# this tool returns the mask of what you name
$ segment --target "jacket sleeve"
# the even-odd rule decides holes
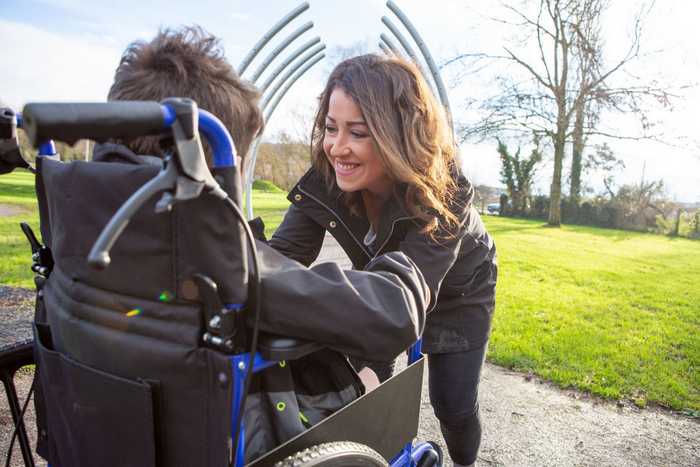
[[[421,272],[404,253],[394,252],[375,258],[364,271],[344,270],[334,263],[325,263],[309,268],[289,259],[266,245],[258,243],[262,289],[260,330],[315,341],[346,354],[371,359],[391,359],[414,343],[423,332],[426,309],[429,299],[429,292]]]
[[[430,302],[428,308],[428,312],[432,311],[436,304],[438,296],[444,280],[459,258],[459,274],[465,276],[472,276],[478,267],[482,265],[492,249],[477,232],[485,231],[477,213],[470,208],[466,212],[459,228],[452,236],[435,240],[420,232],[418,227],[412,228],[397,249],[407,255],[418,267],[422,273],[430,292]]]
[[[282,222],[273,235],[268,244],[274,249],[278,251],[287,257],[295,260],[306,266],[308,266],[315,261],[319,254],[323,243],[325,233],[325,229],[305,214],[297,206],[291,204]]]

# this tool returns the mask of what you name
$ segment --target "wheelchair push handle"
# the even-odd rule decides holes
[[[126,140],[141,136],[168,134],[174,139],[174,151],[165,160],[165,164],[157,176],[144,185],[123,204],[100,234],[88,257],[89,264],[98,269],[105,269],[110,263],[109,251],[134,214],[146,201],[159,192],[164,192],[161,199],[156,205],[156,212],[168,211],[174,203],[198,197],[203,191],[225,200],[228,196],[213,177],[207,165],[199,133],[203,134],[213,151],[214,167],[235,167],[235,148],[229,132],[217,118],[204,110],[200,111],[193,100],[185,98],[168,98],[159,103],[140,101],[115,101],[104,103],[34,103],[25,105],[21,121],[32,145],[39,147],[54,139],[73,144],[80,139],[103,141],[111,138]]]
[[[162,133],[174,120],[174,114],[166,115],[167,110],[156,102],[122,101],[118,102],[90,103],[34,103],[25,105],[22,114],[22,125],[32,145],[36,147],[49,140],[57,140],[72,144],[81,139],[88,139],[103,142],[111,138],[127,140],[140,136],[155,135]]]

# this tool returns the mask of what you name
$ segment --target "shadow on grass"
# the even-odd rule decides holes
[[[2,202],[4,197],[18,198],[25,199],[29,201],[32,201],[36,199],[35,187],[32,185],[23,185],[3,182],[0,178],[0,202]]]
[[[600,227],[596,227],[573,224],[566,224],[565,228],[572,232],[581,233],[600,236],[615,242],[626,241],[641,236],[655,235],[655,234],[646,232],[630,231]]]
[[[539,230],[542,226],[539,221],[519,218],[495,216],[483,216],[482,219],[483,219],[489,233],[493,234],[497,234]]]
[[[632,231],[602,227],[573,224],[562,224],[561,227],[551,225],[544,223],[539,219],[529,219],[514,217],[501,217],[492,219],[491,223],[487,221],[487,227],[489,232],[495,234],[542,230],[549,231],[561,228],[569,232],[586,234],[600,236],[615,242],[624,241],[643,236],[663,237],[662,235],[649,232]]]

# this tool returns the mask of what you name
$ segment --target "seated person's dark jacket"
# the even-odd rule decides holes
[[[429,313],[423,338],[423,351],[430,353],[458,352],[478,347],[487,342],[494,305],[496,277],[497,273],[495,244],[487,232],[477,212],[471,205],[474,190],[464,176],[458,175],[458,192],[452,205],[452,212],[456,214],[460,223],[455,235],[435,241],[420,232],[421,227],[398,199],[393,198],[383,207],[374,242],[368,248],[363,241],[370,225],[366,219],[352,214],[342,199],[342,193],[336,186],[330,191],[319,173],[311,168],[290,192],[288,198],[292,203],[282,223],[269,242],[270,246],[305,265],[311,264],[318,257],[326,230],[331,233],[348,255],[355,269],[363,269],[389,252],[402,252],[418,266],[430,290]],[[386,331],[367,327],[366,332],[371,333],[371,338],[392,338]],[[355,316],[354,304],[348,302],[345,307],[348,315]]]
[[[262,282],[260,329],[272,333],[311,340],[343,353],[376,359],[389,359],[416,341],[423,331],[430,293],[419,269],[409,257],[399,252],[378,256],[364,264],[363,271],[344,270],[331,262],[309,268],[284,256],[263,242],[256,241],[260,262],[260,274]],[[97,146],[93,154],[93,161],[159,165],[163,162],[157,157],[136,155],[123,145],[107,144]]]

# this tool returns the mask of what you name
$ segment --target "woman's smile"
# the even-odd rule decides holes
[[[337,184],[342,191],[349,192],[367,191],[377,195],[385,196],[391,192],[393,184],[384,167],[365,119],[359,107],[347,93],[340,88],[333,90],[329,100],[329,109],[326,118],[326,124],[323,145],[327,157],[335,172]]]
[[[350,162],[340,160],[336,158],[334,162],[334,167],[337,176],[344,177],[350,177],[357,174],[358,170],[361,166],[361,164]]]

